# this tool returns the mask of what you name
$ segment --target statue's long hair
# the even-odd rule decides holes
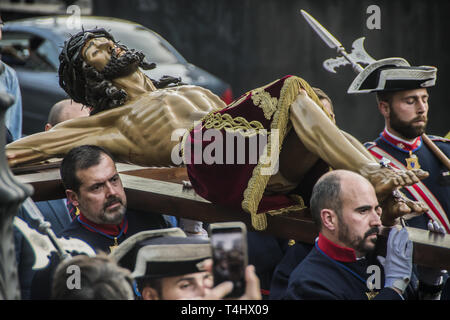
[[[59,72],[59,84],[73,100],[91,108],[91,115],[123,105],[127,99],[127,94],[125,90],[117,88],[110,80],[105,78],[105,75],[86,63],[82,56],[82,49],[88,41],[94,38],[104,37],[113,41],[116,45],[117,43],[109,32],[102,28],[88,30],[83,30],[66,40],[59,58],[60,62]],[[156,88],[163,88],[175,84],[182,84],[180,78],[165,76],[158,81],[151,79]],[[136,52],[143,57],[138,66],[145,70],[150,70],[156,67],[156,63],[149,63],[145,61],[143,52]]]

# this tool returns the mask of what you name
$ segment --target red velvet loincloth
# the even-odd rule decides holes
[[[191,129],[182,142],[184,159],[189,177],[193,187],[198,194],[209,201],[251,214],[253,228],[263,231],[267,226],[266,213],[279,213],[300,210],[305,208],[302,198],[279,194],[269,196],[263,194],[270,176],[268,168],[272,166],[276,167],[280,150],[284,139],[291,126],[289,120],[289,107],[298,95],[300,88],[305,89],[310,97],[321,107],[321,103],[309,85],[303,79],[293,76],[287,76],[266,86],[250,91],[223,109],[209,114]],[[234,143],[229,143],[234,134]],[[237,143],[238,139],[242,144]]]

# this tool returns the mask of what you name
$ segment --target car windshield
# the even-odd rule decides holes
[[[111,30],[111,32],[116,40],[130,48],[136,49],[141,51],[145,54],[148,61],[158,63],[179,63],[181,62],[174,53],[173,54],[165,42],[161,39],[147,30],[142,28],[136,27],[133,33],[129,33],[122,30],[118,31]]]
[[[182,58],[170,44],[156,34],[142,27],[134,26],[133,28],[133,32],[130,32],[129,28],[123,29],[105,28],[114,36],[115,40],[129,48],[140,50],[146,55],[146,59],[150,62],[171,64],[178,63],[185,63]],[[66,32],[61,33],[65,40],[74,32]],[[84,29],[88,30],[96,27],[94,26],[86,26],[85,24]]]

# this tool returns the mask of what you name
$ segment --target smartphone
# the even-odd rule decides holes
[[[245,270],[248,263],[246,227],[244,223],[238,222],[229,222],[225,223],[215,223],[209,225],[209,235],[212,248],[214,286],[226,281],[233,281],[233,291],[224,298],[236,298],[242,296],[245,291]]]

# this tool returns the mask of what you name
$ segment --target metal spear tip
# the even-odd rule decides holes
[[[339,53],[339,51],[341,47],[343,48],[342,44],[324,27],[313,17],[310,14],[303,10],[301,10],[301,12],[303,16],[308,23],[312,28],[329,47],[333,49],[337,49]]]

